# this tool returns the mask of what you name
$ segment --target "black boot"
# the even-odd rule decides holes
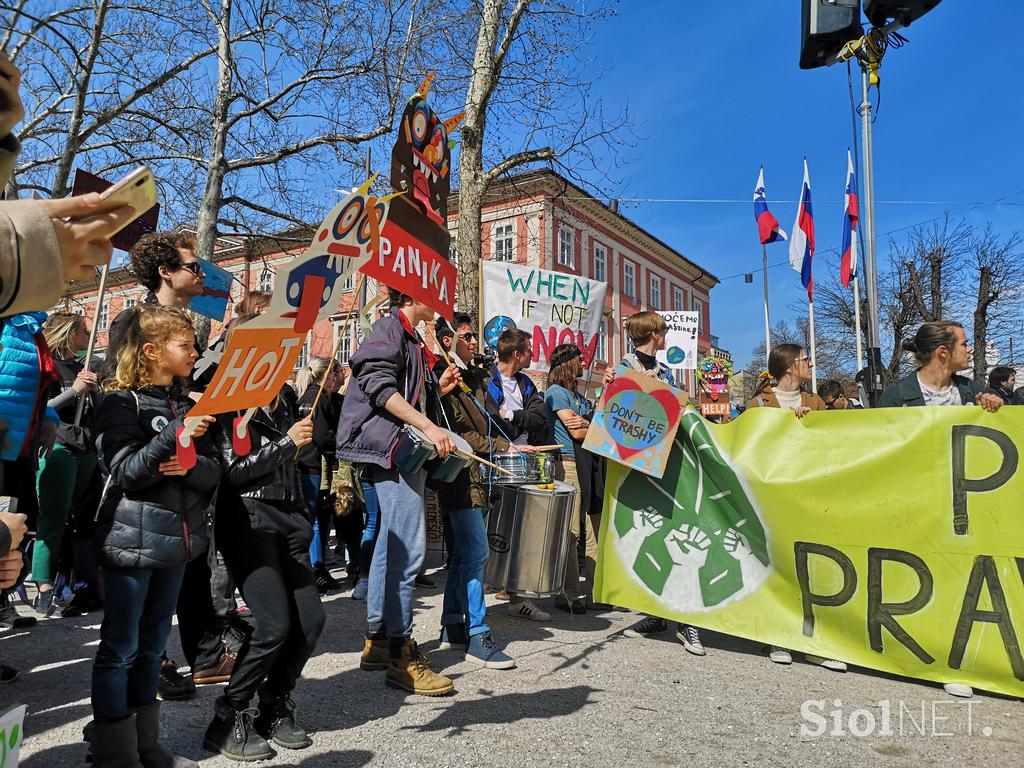
[[[264,738],[257,733],[253,725],[253,719],[256,713],[255,709],[235,709],[222,698],[218,698],[215,704],[215,715],[206,732],[203,743],[204,748],[234,760],[247,762],[268,759],[275,756],[276,752]]]
[[[86,726],[84,733],[86,741],[90,744],[91,763],[93,768],[143,768],[139,760],[138,743],[136,729],[136,718],[133,714],[128,717],[114,722],[106,723],[93,721]]]
[[[259,733],[279,746],[288,749],[302,749],[312,745],[312,740],[303,729],[295,723],[295,706],[289,695],[275,698],[265,697],[261,692],[259,710],[259,714],[255,722],[255,727]]]
[[[135,709],[137,738],[139,761],[145,768],[198,768],[198,764],[192,760],[174,755],[160,743],[160,724],[159,719],[160,703]]]

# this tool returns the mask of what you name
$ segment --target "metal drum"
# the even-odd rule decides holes
[[[393,453],[393,464],[409,472],[418,472],[430,460],[438,455],[432,442],[418,429],[410,425],[405,425],[400,432],[398,442]]]
[[[437,459],[430,461],[427,465],[429,476],[437,481],[450,483],[454,481],[458,476],[473,460],[469,457],[474,454],[473,449],[464,438],[448,430],[445,430],[455,443],[464,456],[454,452],[449,454],[445,459]]]
[[[489,555],[484,574],[485,582],[493,588],[531,597],[547,597],[563,591],[567,557],[577,555],[569,552],[570,524],[577,489],[562,482],[553,482],[554,489],[542,488],[535,485],[503,486],[498,502],[491,508],[488,518]]]
[[[524,452],[514,450],[492,454],[490,461],[511,473],[499,472],[486,465],[481,464],[481,479],[484,484],[497,485],[521,485],[529,483],[548,483],[554,479],[555,458],[554,454],[548,453]]]

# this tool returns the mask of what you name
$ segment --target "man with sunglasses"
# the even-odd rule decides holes
[[[844,410],[863,409],[863,406],[858,402],[847,397],[841,383],[835,380],[824,380],[818,386],[818,394],[824,402],[827,410]]]

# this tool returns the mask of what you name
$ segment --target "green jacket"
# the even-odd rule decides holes
[[[925,406],[925,402],[917,376],[917,370],[889,386],[883,393],[877,407],[902,407]],[[967,405],[976,405],[976,397],[983,392],[992,391],[978,385],[975,381],[959,375],[953,374],[952,381],[959,391],[962,404]]]

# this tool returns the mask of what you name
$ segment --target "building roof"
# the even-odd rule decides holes
[[[500,202],[511,197],[528,197],[564,199],[575,208],[584,212],[595,221],[624,235],[629,239],[645,244],[651,252],[660,255],[682,271],[696,283],[709,290],[720,283],[717,277],[618,211],[617,207],[596,197],[560,174],[547,168],[541,168],[498,179],[490,185],[483,201],[484,206]],[[453,189],[449,196],[449,217],[456,216],[458,212],[458,189]]]

